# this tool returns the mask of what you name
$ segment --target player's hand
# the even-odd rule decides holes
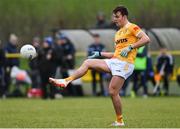
[[[88,56],[88,59],[93,59],[101,56],[101,55],[99,51],[93,51],[91,56]]]
[[[123,57],[127,57],[128,53],[133,49],[131,45],[128,45],[130,46],[126,47],[123,49],[122,50],[120,53],[121,56]]]

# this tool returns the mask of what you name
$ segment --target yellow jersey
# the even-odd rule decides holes
[[[138,37],[137,36],[142,30],[136,25],[132,23],[127,23],[126,25],[118,30],[115,35],[115,51],[113,57],[113,58],[117,58],[123,61],[125,61],[133,64],[135,60],[137,52],[137,48],[132,50],[132,51],[129,52],[127,57],[122,57],[120,54],[120,53],[122,50],[124,48],[138,41]]]

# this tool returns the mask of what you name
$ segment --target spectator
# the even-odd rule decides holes
[[[150,54],[148,54],[147,59],[147,67],[146,71],[147,81],[151,81],[152,85],[155,86],[155,82],[156,84],[154,77],[155,74],[154,73],[153,64],[152,59]]]
[[[61,35],[60,36],[60,43],[62,47],[64,55],[64,58],[65,64],[64,68],[69,69],[74,69],[75,63],[75,53],[76,51],[74,46],[72,42],[63,34]]]
[[[60,36],[59,34],[59,41],[58,41],[61,46],[63,50],[63,61],[61,69],[61,74],[63,78],[65,78],[69,76],[69,75],[68,71],[74,69],[75,65],[75,52],[76,52],[75,48],[73,44],[68,38],[65,34],[61,34]],[[64,94],[69,95],[74,95],[76,94],[75,89],[75,87],[73,87],[72,82],[69,87],[66,89],[66,93]]]
[[[5,57],[5,53],[2,47],[2,43],[0,39],[0,97],[5,98],[6,98],[5,89],[5,64],[6,58]]]
[[[174,65],[174,61],[173,56],[169,53],[168,53],[166,48],[161,48],[159,56],[157,58],[157,63],[156,67],[157,69],[157,73],[160,73],[161,70],[164,70],[162,71],[163,75],[162,73],[163,79],[163,87],[165,91],[165,94],[166,96],[169,95],[169,78],[170,76],[173,72]]]
[[[38,67],[39,63],[38,59],[37,57],[29,61],[29,66],[31,71],[30,72],[32,83],[32,88],[40,88],[41,82],[40,76],[39,65]],[[40,38],[38,37],[34,37],[32,41],[32,44],[35,48],[37,52],[38,54],[41,48],[40,47]]]
[[[98,72],[98,71],[92,69],[91,71],[92,81],[92,92],[94,96],[98,95],[96,89],[97,91],[97,88],[96,83],[97,85],[97,80],[96,75],[99,75],[99,81],[101,90],[100,95],[105,95],[104,87],[103,82],[103,74],[102,72]],[[95,51],[99,51],[100,52],[105,51],[105,47],[100,41],[100,35],[98,34],[93,34],[94,42],[95,43],[93,43],[89,46],[88,47],[88,56],[93,55],[94,50]]]
[[[8,94],[8,92],[11,81],[10,75],[12,67],[15,66],[19,67],[20,62],[18,57],[14,57],[12,58],[7,58],[6,62],[5,71],[5,81],[6,87],[5,85],[6,94]],[[6,54],[9,54],[18,53],[17,46],[18,41],[18,37],[14,34],[10,34],[9,40],[7,44],[5,45],[4,49]]]
[[[143,46],[143,47],[138,48],[137,56],[135,62],[135,68],[132,76],[133,78],[133,90],[136,96],[138,91],[140,85],[144,86],[143,87],[143,97],[147,97],[148,94],[146,82],[147,80],[146,76],[147,62],[147,46]]]
[[[177,82],[180,87],[180,66],[177,70]]]
[[[54,87],[48,83],[48,77],[51,76],[55,76],[56,68],[56,54],[54,50],[52,49],[52,45],[53,41],[51,37],[45,37],[42,45],[42,49],[40,50],[38,54],[39,66],[41,81],[41,87],[43,91],[43,99],[47,99],[49,97],[52,99],[54,99],[55,91],[55,87]],[[47,90],[49,89],[49,91]],[[49,85],[49,88],[48,87]]]
[[[96,16],[96,23],[95,28],[100,29],[108,28],[109,26],[106,20],[106,18],[103,12],[99,12]]]
[[[55,37],[55,43],[53,44],[53,48],[56,54],[56,60],[55,58],[56,62],[56,70],[55,77],[61,77],[61,69],[64,61],[63,57],[64,57],[63,49],[61,45],[61,41],[59,35]],[[62,90],[56,89],[56,96],[61,95],[59,96],[63,96],[60,94],[64,94],[64,91],[61,93]]]
[[[57,69],[59,69],[58,72],[60,70],[64,61],[63,57],[64,59],[64,54],[63,49],[61,43],[61,41],[59,37],[56,37],[55,40],[55,44],[53,44],[53,49],[54,49],[56,53],[56,57]]]

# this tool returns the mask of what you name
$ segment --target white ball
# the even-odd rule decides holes
[[[23,45],[20,50],[20,53],[22,57],[26,58],[31,59],[35,58],[37,54],[36,51],[36,50],[32,45],[28,44],[27,45]]]

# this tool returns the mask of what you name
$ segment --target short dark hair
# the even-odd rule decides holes
[[[96,38],[100,37],[100,35],[96,33],[94,34],[92,34],[94,38]]]
[[[122,15],[124,16],[124,15],[128,16],[128,9],[124,6],[117,6],[113,11],[114,14],[118,13],[116,12],[121,12]]]

